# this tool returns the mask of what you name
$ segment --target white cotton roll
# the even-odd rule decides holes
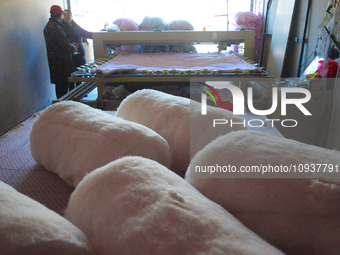
[[[229,133],[234,131],[245,130],[248,128],[245,120],[234,116],[232,112],[227,110],[207,105],[207,115],[202,115],[201,110],[201,104],[195,101],[191,100],[190,103],[190,137],[191,139],[190,144],[191,158],[208,144],[217,138],[221,136]],[[219,120],[226,124],[218,125],[214,125],[214,120]]]
[[[300,175],[282,174],[287,178],[267,179],[260,178],[254,179],[232,178],[200,178],[200,174],[195,173],[196,166],[235,166],[239,171],[244,166],[304,166],[312,167],[313,163],[331,165],[335,167],[340,165],[340,153],[291,140],[253,131],[237,131],[216,139],[195,155],[191,162],[186,177],[187,181],[209,198],[222,206],[252,230],[270,243],[290,254],[312,255],[323,254],[338,254],[340,249],[340,173],[330,173],[321,178],[313,178],[316,174],[310,173],[303,175],[311,178],[295,178]]]
[[[208,106],[209,112],[208,116],[202,116],[200,110],[200,104],[183,97],[175,96],[158,91],[149,89],[143,89],[132,94],[123,100],[117,111],[117,116],[127,120],[135,122],[146,126],[152,129],[158,133],[168,141],[172,154],[172,170],[181,176],[184,176],[190,161],[190,150],[193,155],[207,144],[222,134],[228,133],[234,130],[245,129],[241,126],[213,128],[212,123],[212,119],[217,118],[224,118],[228,119],[241,120],[232,116],[232,113],[226,110]],[[190,137],[194,138],[190,142]]]
[[[44,255],[48,254],[55,255],[65,254],[76,255],[87,255],[94,254],[84,233],[66,219],[37,202],[26,196],[18,192],[8,185],[0,181],[0,253],[3,255]]]
[[[150,158],[168,167],[170,166],[171,160],[171,153],[168,143],[158,134],[152,130],[142,125],[124,120],[120,118],[112,116],[100,110],[92,108],[84,104],[70,101],[57,103],[45,109],[33,126],[30,136],[30,142],[31,152],[33,157],[37,163],[42,165],[47,169],[58,174],[61,178],[69,184],[75,187],[87,173],[118,158],[129,155],[135,155]]]
[[[127,120],[132,121],[147,126],[158,133],[168,141],[172,154],[172,170],[183,177],[190,160],[190,150],[189,107],[190,101],[186,98],[174,96],[158,91],[147,89],[140,90],[130,95],[122,102],[117,111],[117,116]]]
[[[155,161],[139,157],[124,157],[95,170],[85,177],[72,194],[66,212],[66,218],[72,222],[86,233],[97,254],[142,255],[170,255],[203,254],[266,255],[283,254],[262,240],[255,234],[246,228],[224,209],[203,196],[183,179]]]

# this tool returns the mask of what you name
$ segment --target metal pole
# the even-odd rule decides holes
[[[229,0],[225,0],[227,1],[227,31],[229,31]]]
[[[265,16],[265,21],[263,31],[263,35],[261,51],[260,65],[263,66],[263,60],[264,62],[263,57],[264,51],[266,39],[266,32],[268,24],[267,25],[268,21],[268,16],[269,12],[272,2],[272,0],[270,0],[267,2],[266,15],[265,13],[266,18]]]
[[[334,35],[332,35],[329,31],[326,26],[323,26],[323,30],[324,28],[330,38],[332,42],[338,51],[340,52],[340,45],[337,41]]]
[[[309,23],[310,10],[311,8],[312,0],[308,0],[307,9],[307,11],[305,21],[303,36],[302,41],[300,56],[299,61],[297,73],[297,77],[300,77],[301,73],[302,61],[303,61],[304,51],[306,41],[307,31]]]

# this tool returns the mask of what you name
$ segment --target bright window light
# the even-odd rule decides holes
[[[91,31],[99,31],[104,28],[105,22],[110,26],[115,19],[122,18],[129,18],[140,24],[145,16],[156,17],[161,17],[167,22],[174,20],[183,19],[188,21],[193,25],[195,30],[200,31],[204,29],[211,31],[224,31],[228,29],[228,19],[227,14],[229,14],[229,22],[232,22],[233,13],[250,11],[250,4],[251,0],[212,0],[208,1],[188,0],[154,1],[156,0],[95,0],[71,0],[70,2],[74,20],[85,29]]]

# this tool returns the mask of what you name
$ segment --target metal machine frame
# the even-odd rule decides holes
[[[93,36],[94,54],[97,64],[102,64],[110,59],[109,50],[110,49],[124,45],[172,45],[195,44],[218,44],[219,51],[231,44],[235,44],[244,43],[244,58],[252,61],[254,54],[255,32],[246,30],[244,31],[134,31],[112,32],[94,32]],[[129,83],[150,82],[154,83],[175,82],[190,82],[190,78],[222,76],[219,73],[215,74],[210,72],[202,73],[198,75],[194,73],[187,73],[183,74],[177,73],[162,74],[158,73],[134,74],[118,74],[106,76],[89,73],[91,63],[89,66],[75,72],[72,75],[69,79],[70,82],[84,82],[83,89],[87,90],[87,86],[92,87],[95,82],[98,90],[98,100],[99,107],[103,106],[103,96],[102,92],[103,84],[111,82],[116,83]],[[232,76],[249,76],[266,75],[262,73],[258,74],[246,73],[230,73],[225,75]]]
[[[93,33],[94,54],[95,58],[101,57],[109,54],[108,48],[114,48],[123,45],[137,45],[135,44],[146,45],[150,44],[157,45],[170,45],[193,44],[218,44],[219,50],[220,51],[226,46],[230,44],[238,44],[244,42],[245,46],[244,51],[244,57],[252,60],[254,56],[255,31],[246,30],[242,31],[170,31],[166,30],[164,31],[134,31],[112,32],[97,32]]]

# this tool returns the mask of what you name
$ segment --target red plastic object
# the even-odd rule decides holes
[[[319,60],[318,63],[318,72],[321,77],[326,78],[335,78],[336,76],[339,64],[336,61],[332,60],[328,61],[325,65],[324,60]],[[324,69],[325,67],[325,71]]]

